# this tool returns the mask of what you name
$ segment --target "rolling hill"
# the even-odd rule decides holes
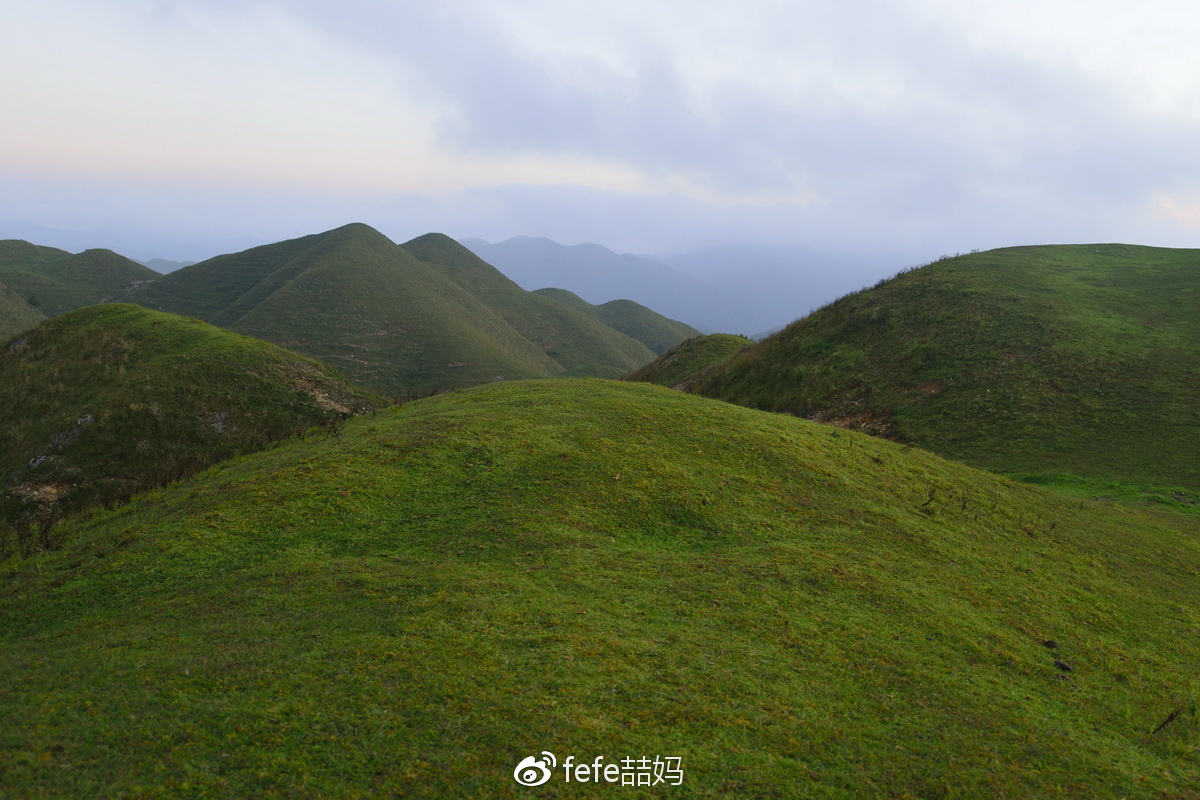
[[[0,404],[5,418],[0,430],[0,521],[5,537],[24,536],[19,548],[10,538],[0,553],[47,544],[28,540],[29,525],[51,523],[62,515],[94,504],[109,504],[245,452],[382,404],[381,400],[352,387],[326,367],[269,344],[231,333],[198,321],[126,304],[107,304],[82,308],[53,318],[0,346]]]
[[[475,384],[492,380],[552,376],[563,372],[574,357],[599,359],[608,369],[626,369],[652,357],[638,344],[610,330],[599,330],[580,314],[552,329],[539,331],[536,342],[527,336],[539,321],[524,319],[513,304],[493,306],[475,291],[498,286],[496,270],[476,260],[469,263],[425,262],[366,225],[354,224],[326,232],[219,257],[178,270],[130,294],[130,302],[200,318],[222,327],[269,341],[319,359],[368,389],[393,395]],[[476,286],[464,275],[472,270],[480,271]],[[497,288],[505,300],[519,301]]]
[[[786,412],[909,442],[980,467],[1037,480],[1109,480],[1136,485],[1184,487],[1186,500],[1200,490],[1200,349],[1200,251],[1113,245],[1015,247],[944,259],[839,300],[732,358],[694,387],[702,394],[761,409]]]
[[[554,299],[526,291],[462,245],[441,234],[428,234],[405,243],[401,247],[449,278],[499,314],[524,337],[533,342],[565,369],[582,375],[594,370],[628,369],[646,362],[654,355],[638,339],[619,332],[594,316]]]
[[[581,796],[613,788],[564,782],[562,764],[600,759],[632,775],[641,759],[677,758],[681,784],[627,789],[631,796],[717,797],[1195,797],[1200,775],[1197,661],[1200,657],[1200,517],[1082,502],[976,470],[900,444],[644,384],[561,380],[496,384],[420,400],[347,422],[342,435],[285,442],[72,524],[62,550],[3,565],[0,575],[0,781],[30,797],[234,797],[529,796],[513,775],[522,760],[549,750],[558,764],[538,796]]]
[[[669,319],[648,308],[631,300],[617,299],[598,305],[591,304],[569,291],[555,288],[535,289],[534,294],[552,298],[595,317],[606,325],[641,342],[655,354],[659,354],[689,338],[700,335],[699,331],[684,323]]]
[[[624,376],[624,380],[649,382],[675,389],[688,390],[707,372],[723,364],[741,350],[753,344],[750,339],[730,334],[710,334],[689,339],[662,354],[653,361]]]
[[[159,273],[109,250],[94,249],[75,254],[49,247],[38,246],[22,240],[2,240],[0,244],[0,282],[24,299],[45,317],[52,317],[80,307],[121,298],[131,289],[145,282],[158,279]]]

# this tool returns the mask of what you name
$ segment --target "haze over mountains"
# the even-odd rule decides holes
[[[659,257],[615,253],[599,244],[562,245],[541,237],[516,237],[494,244],[475,238],[463,239],[463,244],[528,290],[552,287],[567,289],[596,305],[621,297],[629,298],[708,333],[721,332],[756,335],[776,329],[847,292],[861,288],[863,271],[851,269],[833,258],[807,248],[759,245],[727,245]]]

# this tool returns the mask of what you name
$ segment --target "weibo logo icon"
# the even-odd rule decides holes
[[[551,776],[551,771],[557,764],[556,757],[548,751],[542,751],[543,759],[532,756],[527,757],[518,764],[514,771],[514,779],[520,784],[526,786],[538,786],[547,782]]]

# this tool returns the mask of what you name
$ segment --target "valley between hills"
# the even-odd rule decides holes
[[[595,305],[560,287],[526,291],[462,244],[435,233],[399,245],[362,224],[201,261],[163,276],[108,250],[72,254],[19,241],[0,242],[0,704],[0,797],[271,798],[589,796],[612,788],[553,780],[533,791],[514,780],[514,768],[528,755],[681,758],[681,785],[621,788],[642,797],[1200,798],[1200,251],[1103,244],[1009,248],[942,259],[836,300],[761,341],[698,330],[621,297]]]

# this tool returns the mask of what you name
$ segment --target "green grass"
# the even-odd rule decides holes
[[[592,305],[571,291],[554,288],[535,289],[534,294],[550,297],[595,317],[608,326],[641,342],[655,354],[660,354],[689,338],[700,335],[699,331],[684,323],[670,319],[634,301],[623,299],[617,299],[598,305]]]
[[[1143,486],[1181,486],[1190,491],[1200,490],[1200,395],[1200,251],[1109,245],[1010,248],[946,259],[839,300],[730,360],[703,380],[699,392],[757,408],[791,413],[908,441],[971,464],[1004,473],[1068,474]]]
[[[37,246],[21,240],[2,240],[0,244],[0,281],[45,317],[51,317],[77,308],[123,297],[134,285],[161,277],[157,272],[108,250],[94,249],[75,254],[49,247]],[[17,331],[0,329],[0,335]]]
[[[495,311],[527,339],[539,347],[565,370],[588,369],[592,371],[614,368],[628,370],[654,357],[641,341],[616,330],[594,316],[550,297],[526,291],[451,238],[441,234],[428,234],[402,244],[404,249],[452,280]]]
[[[622,795],[696,797],[1197,797],[1200,678],[1200,518],[1077,500],[975,470],[899,444],[648,385],[591,380],[495,384],[429,398],[349,421],[342,435],[287,442],[73,524],[63,549],[3,566],[0,591],[0,788],[12,797],[271,798],[601,796],[617,789],[565,785],[560,774],[536,791],[517,786],[511,772],[520,759],[544,750],[588,759],[670,755],[683,757],[684,786]]]
[[[31,327],[45,319],[45,315],[32,306],[18,293],[0,283],[0,337],[6,337]]]
[[[449,239],[432,234],[400,247],[366,225],[354,224],[332,231],[222,256],[179,270],[130,294],[130,300],[154,308],[194,316],[237,332],[270,341],[322,361],[366,388],[391,396],[405,396],[499,380],[555,376],[569,369],[594,374],[630,369],[652,357],[644,346],[577,311],[524,291]]]
[[[671,388],[688,389],[710,370],[716,368],[753,343],[749,338],[731,334],[713,334],[691,338],[663,353],[655,360],[628,374],[624,379],[634,381],[644,381]]]
[[[0,473],[7,479],[0,489],[0,555],[47,544],[30,538],[29,527],[90,505],[115,502],[228,458],[382,404],[381,400],[353,387],[324,366],[270,344],[225,331],[202,322],[126,304],[106,304],[72,311],[49,320],[0,346],[0,403],[5,419],[0,429]]]

